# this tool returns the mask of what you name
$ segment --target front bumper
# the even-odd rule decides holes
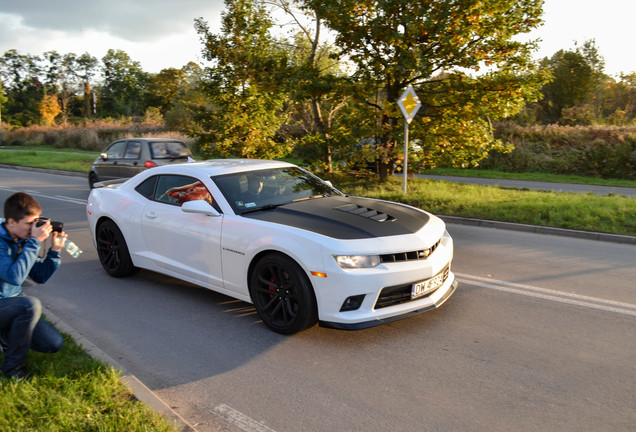
[[[451,280],[451,277],[444,286],[437,290],[435,294],[440,294],[438,298],[435,298],[433,302],[416,309],[399,314],[374,319],[362,322],[350,323],[326,321],[319,321],[319,325],[323,327],[346,330],[358,330],[372,327],[403,319],[434,309],[438,308],[449,299],[458,287],[458,283],[453,276]]]

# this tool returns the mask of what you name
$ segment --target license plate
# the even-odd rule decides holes
[[[441,286],[444,282],[444,278],[445,272],[443,272],[430,279],[416,283],[412,285],[411,299],[413,299],[421,297],[431,293]]]

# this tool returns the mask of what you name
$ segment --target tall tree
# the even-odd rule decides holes
[[[305,0],[306,5],[315,11],[334,32],[340,56],[349,60],[356,67],[351,77],[356,84],[354,93],[375,119],[372,132],[381,143],[380,162],[380,179],[386,179],[397,157],[398,138],[403,125],[397,102],[400,94],[411,83],[425,106],[419,123],[427,122],[427,129],[419,131],[423,140],[429,144],[428,151],[466,147],[472,147],[471,151],[460,152],[452,163],[474,163],[487,155],[488,150],[498,144],[488,132],[489,119],[513,114],[522,108],[524,97],[535,97],[543,78],[532,70],[531,54],[536,45],[532,42],[522,43],[513,39],[517,34],[530,31],[539,24],[543,0]],[[441,126],[435,128],[430,127],[434,123]]]
[[[201,19],[195,20],[195,27],[204,45],[203,55],[214,64],[206,70],[206,89],[209,96],[208,104],[201,108],[199,118],[202,128],[197,133],[200,149],[206,155],[269,158],[287,154],[288,148],[275,142],[275,135],[285,119],[280,116],[285,99],[279,73],[286,60],[285,52],[270,35],[272,23],[265,8],[254,0],[226,0],[226,10],[222,16],[222,35],[212,34],[206,22]]]
[[[94,108],[93,104],[94,96],[90,83],[93,76],[97,73],[99,64],[97,59],[88,53],[84,53],[77,58],[78,69],[76,72],[82,83],[84,92],[83,101],[83,115],[85,118],[89,118]]]
[[[600,56],[593,40],[585,42],[582,46],[578,46],[573,50],[559,50],[551,58],[542,60],[542,64],[549,69],[553,77],[552,81],[542,87],[543,97],[539,103],[542,110],[542,120],[546,123],[554,123],[560,120],[565,109],[571,108],[582,103],[592,96],[597,86],[603,78],[604,59]]]
[[[6,96],[4,87],[2,83],[2,81],[0,81],[0,128],[2,124],[2,111],[4,106],[8,100],[7,96]]]
[[[0,59],[0,77],[3,82],[8,100],[5,107],[6,122],[18,126],[26,126],[38,123],[40,117],[38,105],[44,94],[44,88],[39,78],[40,70],[39,64],[41,59],[37,56],[21,54],[13,48],[5,53]]]
[[[341,63],[334,58],[335,51],[331,45],[322,41],[322,20],[319,14],[305,7],[297,0],[272,0],[269,2],[284,12],[287,17],[291,18],[292,36],[286,43],[289,48],[289,67],[286,75],[285,82],[293,103],[294,125],[300,126],[305,134],[298,149],[300,153],[314,162],[321,161],[322,168],[332,171],[332,159],[338,134],[336,123],[349,98],[343,91],[343,83],[345,76],[341,69]]]
[[[185,69],[168,68],[160,71],[159,73],[151,75],[148,82],[147,97],[147,105],[159,108],[161,112],[165,114],[172,106],[175,102],[179,93],[187,78],[187,73]]]
[[[148,79],[148,74],[142,70],[140,63],[131,59],[127,53],[121,50],[116,50],[110,49],[102,59],[104,80],[101,95],[101,104],[107,113],[126,116],[136,116],[143,115],[145,108],[143,101]]]

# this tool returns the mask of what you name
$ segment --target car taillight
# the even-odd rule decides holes
[[[145,168],[150,168],[159,166],[154,162],[152,161],[146,161],[144,164]]]

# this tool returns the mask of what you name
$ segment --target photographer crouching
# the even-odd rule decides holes
[[[2,373],[5,377],[19,379],[31,378],[25,366],[29,349],[45,353],[53,353],[60,350],[64,343],[62,336],[50,323],[40,318],[42,306],[37,298],[22,295],[23,283],[28,276],[36,283],[45,283],[53,274],[61,264],[60,252],[63,247],[67,237],[66,233],[53,231],[50,220],[40,220],[41,208],[35,199],[26,193],[18,192],[10,196],[4,203],[4,219],[0,219],[0,298],[0,340],[5,357],[1,367]],[[50,235],[52,239],[52,245],[44,258],[37,257],[40,247]]]

